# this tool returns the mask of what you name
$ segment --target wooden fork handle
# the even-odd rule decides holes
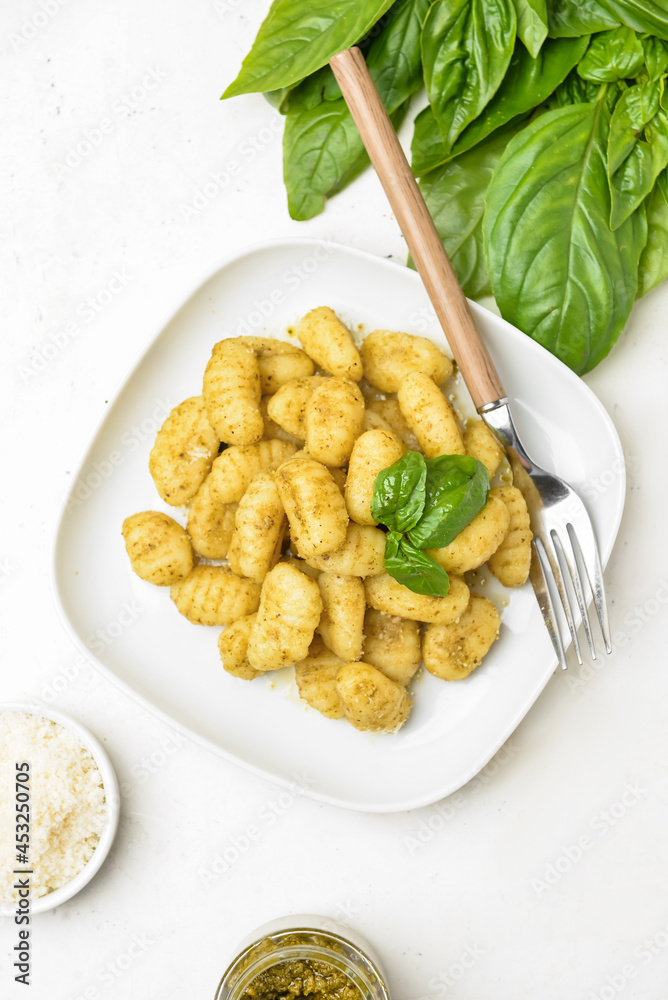
[[[336,55],[329,61],[373,165],[379,177],[435,311],[477,409],[504,397],[505,393],[488,351],[475,324],[466,299],[448,258],[434,224],[360,50],[355,46]]]

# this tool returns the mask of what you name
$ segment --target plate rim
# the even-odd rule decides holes
[[[102,429],[127,383],[166,328],[211,279],[227,267],[264,251],[309,245],[328,248],[403,272],[409,271],[419,278],[418,273],[393,259],[327,239],[305,236],[269,239],[247,245],[223,256],[216,266],[207,270],[186,295],[175,300],[131,362],[109,396],[109,401],[88,438],[72,477],[72,485],[76,483]],[[238,756],[175,719],[119,677],[87,647],[70,620],[63,603],[58,582],[57,561],[60,537],[72,489],[65,493],[58,510],[50,544],[49,579],[51,593],[57,614],[67,633],[88,662],[118,689],[174,731],[179,732],[219,757],[265,781],[290,789],[294,789],[294,781]],[[554,674],[557,663],[556,655],[551,651],[551,669],[539,677],[537,683],[504,729],[504,735],[483,752],[477,763],[464,772],[465,777],[451,780],[415,798],[369,803],[354,801],[311,788],[301,790],[305,796],[340,808],[376,814],[406,812],[434,804],[449,796],[466,785],[491,761],[528,713]],[[551,353],[500,316],[474,301],[467,299],[474,316],[491,316],[516,335],[526,338],[528,349],[547,356],[579,384],[608,426],[621,466],[611,539],[608,550],[600,552],[604,569],[615,545],[624,510],[626,494],[626,463],[621,441],[611,416],[588,384]]]

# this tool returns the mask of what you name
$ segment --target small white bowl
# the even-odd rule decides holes
[[[0,704],[0,714],[10,712],[34,715],[55,722],[76,735],[94,759],[102,779],[105,796],[106,819],[98,843],[92,856],[80,872],[62,887],[35,899],[31,899],[30,911],[32,915],[48,911],[71,899],[94,877],[107,857],[117,831],[120,813],[120,797],[117,779],[109,757],[100,743],[87,729],[74,719],[37,701]],[[0,916],[14,916],[17,903],[0,902]]]

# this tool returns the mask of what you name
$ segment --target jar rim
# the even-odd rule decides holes
[[[252,980],[268,969],[285,961],[312,958],[323,961],[347,976],[366,1000],[389,1000],[389,994],[381,971],[365,951],[348,939],[334,932],[311,926],[298,926],[270,933],[266,933],[246,946],[234,959],[223,974],[215,996],[215,1000],[238,1000]],[[304,939],[288,945],[284,939],[293,939],[302,935]]]

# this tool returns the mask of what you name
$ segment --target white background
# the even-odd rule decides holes
[[[238,939],[264,921],[293,911],[339,916],[370,938],[384,958],[395,1000],[444,996],[465,1000],[554,1000],[617,996],[662,1000],[668,995],[668,854],[666,850],[668,675],[660,634],[668,597],[665,525],[667,388],[665,323],[668,291],[664,286],[638,305],[620,344],[587,380],[614,418],[626,451],[629,477],[626,511],[607,575],[615,642],[612,658],[554,678],[502,753],[464,791],[441,806],[390,816],[354,814],[289,795],[177,737],[79,659],[56,614],[48,584],[50,543],[61,502],[85,445],[119,383],[160,324],[219,259],[252,242],[291,234],[324,237],[404,261],[405,247],[376,180],[368,172],[307,225],[289,221],[281,179],[280,123],[260,96],[219,103],[269,4],[264,0],[68,0],[5,0],[0,15],[2,103],[0,251],[3,313],[1,386],[2,470],[0,701],[23,695],[42,698],[77,717],[105,742],[125,789],[120,831],[110,858],[92,884],[72,902],[34,920],[31,992],[12,984],[13,923],[0,924],[0,995],[41,1000],[210,998]],[[226,871],[207,882],[204,873],[252,824],[260,836]],[[219,190],[203,202],[195,197],[215,172]]]

